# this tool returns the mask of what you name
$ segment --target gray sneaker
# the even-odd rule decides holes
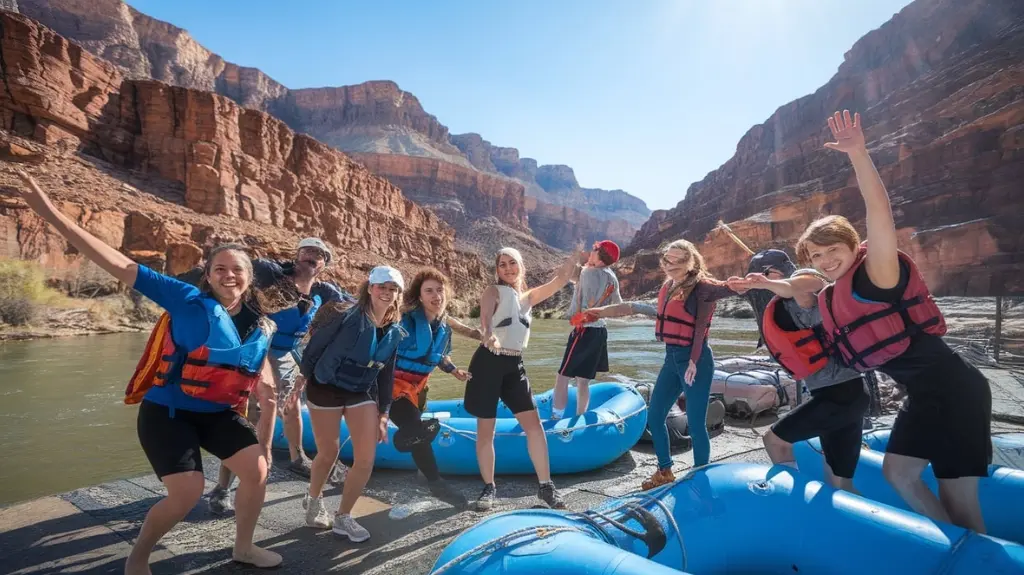
[[[485,485],[481,493],[476,502],[475,506],[478,511],[486,511],[491,509],[496,495],[496,487],[494,483],[490,483]]]
[[[223,515],[234,510],[229,490],[223,488],[218,485],[208,494],[209,506],[212,512],[219,515]]]
[[[331,518],[324,504],[322,495],[313,500],[307,492],[304,497],[302,505],[306,512],[305,517],[306,525],[310,527],[321,529],[329,529],[332,525]]]
[[[538,497],[552,509],[567,509],[564,501],[552,482],[541,483],[538,492]]]
[[[340,486],[345,482],[349,468],[346,466],[339,460],[334,465],[328,477],[328,482],[335,486]]]
[[[311,472],[311,460],[302,453],[299,458],[291,461],[286,469],[300,476],[309,479]]]
[[[367,541],[370,537],[370,533],[364,528],[349,514],[339,514],[334,517],[333,533],[344,536],[356,543]]]

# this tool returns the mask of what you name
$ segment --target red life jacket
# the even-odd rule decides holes
[[[248,397],[259,380],[261,368],[269,347],[272,329],[262,321],[245,341],[238,341],[235,329],[227,312],[210,298],[202,298],[210,319],[210,334],[205,344],[187,354],[178,349],[172,338],[169,313],[164,312],[154,327],[134,373],[126,388],[124,402],[128,404],[139,403],[151,387],[178,384],[186,395],[226,405],[244,414],[248,404]]]
[[[930,293],[914,261],[906,253],[898,252],[899,260],[909,267],[909,280],[901,300],[897,303],[861,301],[853,295],[853,280],[856,272],[864,263],[867,251],[865,242],[860,248],[854,265],[842,278],[819,293],[819,307],[822,317],[822,324],[831,345],[838,349],[847,366],[860,371],[868,371],[883,364],[907,351],[913,336],[922,333],[940,336],[946,334],[946,325],[942,314]]]
[[[689,346],[693,344],[696,320],[694,313],[689,312],[689,308],[696,308],[696,301],[692,301],[697,288],[693,289],[685,301],[675,298],[667,299],[672,281],[666,281],[659,292],[655,331],[656,338],[664,343],[682,346]],[[705,342],[711,325],[709,321],[704,334]]]
[[[797,380],[803,380],[825,367],[828,361],[827,345],[823,345],[824,333],[820,326],[810,329],[787,330],[782,328],[776,318],[776,313],[788,313],[779,297],[775,296],[770,301],[765,311],[762,326],[764,341],[769,351],[779,364]]]

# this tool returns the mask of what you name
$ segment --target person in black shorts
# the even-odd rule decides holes
[[[848,110],[827,119],[835,140],[825,146],[849,155],[866,208],[867,243],[861,245],[858,231],[842,216],[829,216],[812,222],[797,244],[798,258],[819,270],[835,283],[818,294],[823,328],[845,364],[861,372],[877,368],[905,387],[909,395],[892,429],[883,464],[884,476],[912,509],[936,520],[950,522],[981,533],[986,532],[978,494],[978,478],[987,476],[991,457],[991,392],[987,378],[944,343],[945,321],[914,261],[900,250],[888,194],[868,152],[858,113],[852,119]],[[926,485],[920,476],[929,462],[938,481],[939,498]]]
[[[619,246],[608,239],[594,244],[584,267],[576,266],[576,281],[568,313],[573,328],[569,335],[562,361],[557,376],[553,395],[551,419],[561,419],[568,401],[568,388],[571,380],[576,379],[577,398],[576,415],[580,416],[587,411],[589,404],[589,384],[597,375],[608,371],[607,331],[603,318],[587,323],[583,322],[583,312],[591,308],[622,303],[618,281],[613,271],[608,267],[616,262],[619,256]]]
[[[118,280],[165,308],[152,333],[125,393],[124,403],[139,404],[137,427],[140,443],[153,469],[168,493],[149,509],[123,570],[126,575],[150,574],[149,558],[157,542],[189,513],[201,497],[205,486],[201,449],[206,449],[239,477],[235,518],[237,527],[232,557],[235,561],[264,569],[280,566],[283,557],[252,543],[256,525],[264,501],[273,429],[271,417],[256,429],[242,416],[250,395],[257,392],[263,412],[276,410],[276,395],[266,359],[274,326],[263,317],[263,302],[252,288],[253,267],[244,245],[226,244],[210,250],[201,287],[187,284],[137,263],[90,234],[57,209],[31,176],[19,170],[17,174],[26,187],[20,194],[30,208],[68,240],[69,244]]]
[[[863,420],[869,401],[862,376],[855,370],[844,367],[835,359],[827,355],[827,347],[817,334],[820,329],[821,317],[818,311],[817,295],[829,282],[815,270],[796,270],[788,279],[771,279],[767,274],[751,273],[742,280],[729,282],[734,289],[764,290],[776,296],[767,302],[761,324],[762,337],[771,354],[794,378],[802,380],[811,392],[811,398],[781,418],[763,437],[766,450],[773,463],[795,466],[793,443],[820,436],[828,481],[834,487],[856,493],[853,482],[862,444]]]
[[[471,377],[466,384],[464,405],[467,412],[477,418],[477,433],[476,452],[481,475],[485,485],[476,503],[477,510],[488,510],[492,506],[496,490],[494,482],[494,436],[499,400],[503,401],[526,434],[529,454],[540,482],[538,497],[552,508],[564,508],[564,502],[551,481],[546,438],[533,397],[522,359],[529,340],[532,307],[554,295],[569,281],[580,255],[578,251],[573,253],[559,269],[555,278],[537,288],[527,289],[525,283],[525,271],[520,253],[512,248],[503,248],[496,256],[496,284],[485,289],[480,302],[481,338],[484,343],[474,353],[468,368]]]

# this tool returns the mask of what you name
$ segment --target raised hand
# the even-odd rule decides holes
[[[836,140],[835,142],[825,142],[825,147],[849,154],[860,151],[866,151],[865,138],[861,126],[860,113],[854,113],[852,120],[849,110],[844,110],[842,115],[837,111],[827,121],[833,136]]]
[[[31,175],[19,168],[14,168],[14,172],[24,184],[24,188],[17,190],[19,194],[25,201],[33,211],[40,212],[48,209],[52,209],[48,195],[42,191]]]

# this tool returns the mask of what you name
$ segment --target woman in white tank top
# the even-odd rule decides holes
[[[502,400],[514,415],[527,436],[529,454],[540,483],[538,497],[552,508],[565,508],[564,503],[551,482],[546,437],[535,405],[521,355],[528,345],[532,307],[552,296],[568,283],[581,258],[581,250],[574,251],[549,282],[532,289],[527,289],[524,282],[525,270],[520,253],[513,248],[503,248],[496,256],[496,284],[488,287],[481,296],[480,309],[482,344],[474,354],[468,369],[472,377],[467,383],[464,401],[465,409],[477,418],[477,434],[476,453],[482,478],[485,485],[475,505],[480,510],[489,510],[495,497],[494,470],[495,453],[493,444],[498,402]]]

